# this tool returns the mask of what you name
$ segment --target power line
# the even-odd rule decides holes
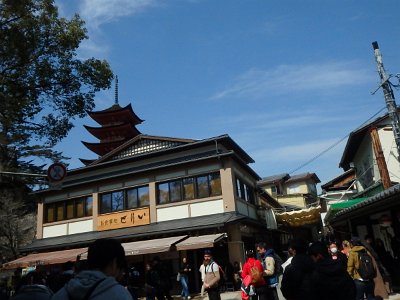
[[[301,169],[309,164],[313,162],[320,157],[335,147],[347,138],[348,138],[351,133],[351,132],[345,136],[315,156],[298,167],[292,170],[289,174],[292,174],[297,171]],[[362,127],[372,119],[375,117],[384,110],[386,109],[386,107],[382,107],[378,112],[373,115],[359,126],[356,130],[357,130]]]

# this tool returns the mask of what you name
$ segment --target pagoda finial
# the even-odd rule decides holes
[[[115,104],[118,104],[118,77],[116,74],[115,81]]]

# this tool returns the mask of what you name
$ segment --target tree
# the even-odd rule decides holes
[[[78,57],[77,52],[80,43],[87,38],[87,31],[84,27],[84,21],[77,15],[70,19],[59,17],[57,8],[52,0],[0,0],[0,167],[0,188],[5,191],[0,199],[0,215],[7,201],[12,201],[11,197],[15,197],[14,189],[22,184],[33,184],[32,177],[17,178],[8,176],[4,171],[19,172],[41,172],[42,167],[35,164],[32,158],[38,157],[56,160],[63,158],[62,153],[54,151],[53,147],[66,136],[73,126],[72,122],[75,118],[85,116],[86,112],[93,109],[95,93],[110,86],[113,75],[109,65],[106,61],[93,58],[83,60]]]

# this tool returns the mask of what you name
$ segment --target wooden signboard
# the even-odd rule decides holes
[[[143,208],[121,212],[112,213],[104,215],[99,215],[97,218],[97,230],[100,231],[114,229],[129,227],[145,225],[150,224],[150,213],[149,208]]]

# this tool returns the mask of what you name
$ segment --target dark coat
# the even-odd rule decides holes
[[[286,267],[282,278],[281,289],[283,296],[288,300],[307,300],[311,299],[311,276],[314,269],[314,263],[310,257],[304,254],[297,254],[292,258],[291,264]]]
[[[312,299],[337,300],[337,299],[344,300],[354,300],[356,297],[355,285],[353,280],[344,268],[340,260],[334,260],[327,258],[316,262],[315,269],[312,274],[311,279],[312,292],[313,296]]]

